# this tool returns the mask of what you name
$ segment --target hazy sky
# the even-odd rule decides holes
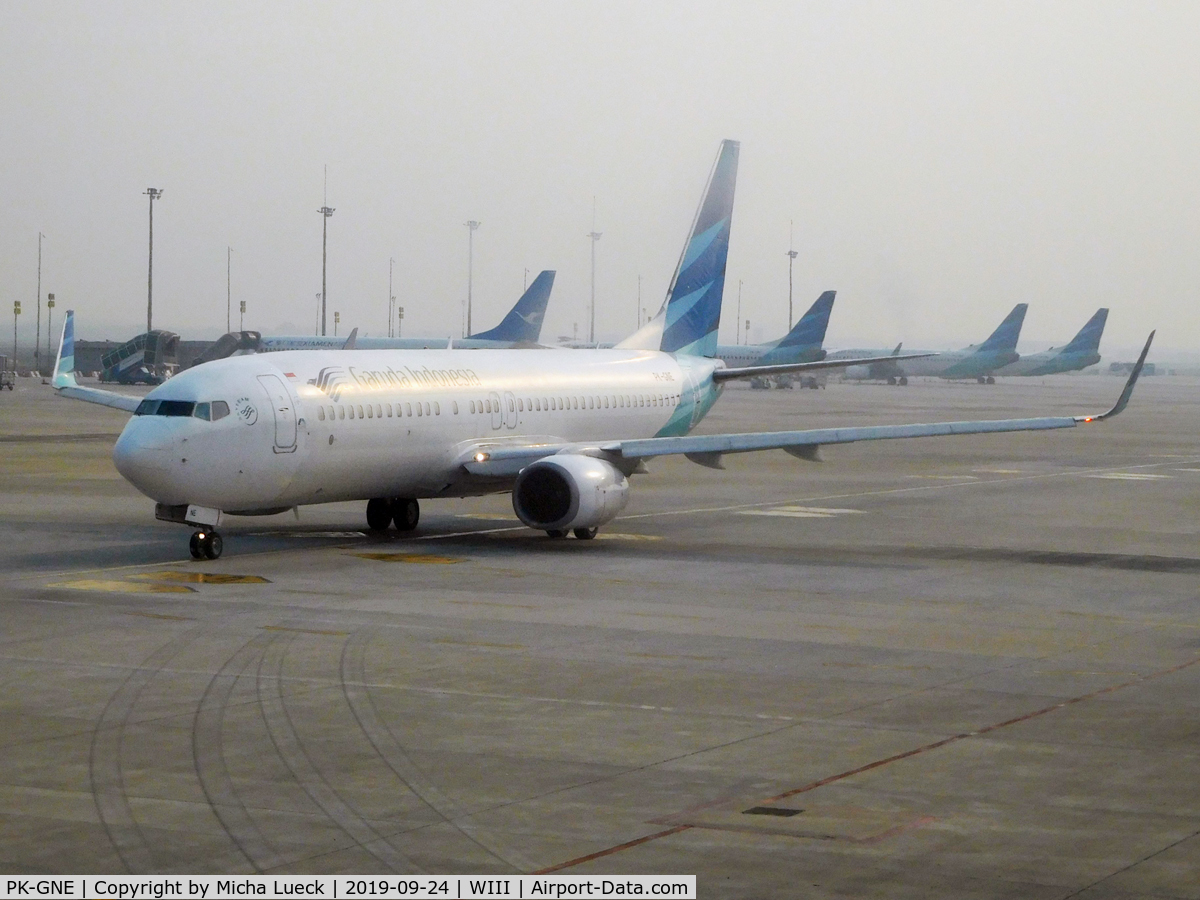
[[[42,289],[77,311],[82,338],[126,338],[145,325],[148,186],[165,190],[155,207],[155,324],[194,338],[225,331],[226,246],[232,246],[233,302],[247,301],[246,328],[312,330],[320,283],[322,166],[329,169],[329,309],[341,310],[342,330],[385,334],[389,257],[408,335],[458,335],[467,286],[467,219],[483,222],[475,238],[475,327],[492,327],[521,292],[525,269],[559,271],[542,339],[586,330],[592,197],[597,203],[597,331],[617,339],[635,328],[638,276],[649,313],[662,299],[720,138],[743,142],[721,337],[732,343],[739,280],[752,336],[776,337],[786,329],[788,227],[794,222],[796,315],[828,287],[839,291],[826,345],[957,346],[982,339],[1017,301],[1030,302],[1022,346],[1067,341],[1099,305],[1112,307],[1102,352],[1137,344],[1151,326],[1160,328],[1160,348],[1200,349],[1200,4],[1102,3],[334,3],[6,3],[0,4],[1,173],[0,312],[22,300],[21,332],[33,335],[38,231],[44,232]]]

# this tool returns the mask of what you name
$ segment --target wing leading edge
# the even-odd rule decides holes
[[[74,375],[74,325],[73,310],[68,310],[65,317],[56,362],[52,385],[60,395],[84,401],[132,412],[136,410],[141,401],[140,397],[126,395],[100,389],[79,386]]]
[[[974,434],[1051,430],[1106,420],[1120,414],[1127,406],[1156,332],[1151,332],[1117,402],[1105,413],[1086,415],[817,429],[795,431],[663,437],[592,443],[546,443],[534,445],[505,444],[501,445],[474,444],[459,458],[467,472],[478,476],[496,478],[516,475],[520,469],[536,460],[560,453],[577,453],[607,458],[620,468],[632,471],[644,459],[660,456],[681,454],[700,465],[721,468],[721,458],[724,454],[780,449],[800,458],[817,460],[820,446],[864,441]]]

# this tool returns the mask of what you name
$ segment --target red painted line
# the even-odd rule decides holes
[[[685,824],[652,834],[584,856],[533,872],[534,875],[548,874],[600,858],[667,836],[691,829],[693,826]]]
[[[1016,724],[1034,719],[1063,708],[1169,675],[1200,664],[1200,656],[1186,662],[1121,683],[1109,686],[997,723],[969,732],[964,732],[821,779],[759,801],[757,805],[772,803],[833,783],[970,738],[990,733]],[[531,874],[547,874],[620,852],[630,848],[697,827],[691,824],[681,824],[674,827],[537,871]],[[882,840],[910,827],[927,824],[933,817],[926,817],[866,840]],[[681,814],[677,813],[672,816],[660,818],[655,823],[662,823]],[[692,809],[699,809],[716,804],[707,802]]]

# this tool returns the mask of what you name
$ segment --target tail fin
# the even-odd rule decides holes
[[[1028,305],[1019,302],[996,329],[977,350],[983,351],[1014,351],[1017,343]]]
[[[74,360],[74,310],[68,310],[65,317],[52,382],[52,386],[56,388],[75,386],[77,383],[74,376],[75,365]]]
[[[543,270],[534,280],[500,324],[490,330],[470,335],[472,339],[534,343],[538,341],[545,313],[556,273],[552,270]]]
[[[837,292],[830,290],[823,292],[820,296],[784,338],[779,343],[776,348],[811,346],[819,347],[824,341],[831,312]]]
[[[732,140],[723,140],[692,228],[669,289],[659,349],[665,352],[712,357],[716,350],[731,225],[740,143]]]
[[[1066,346],[1062,349],[1062,353],[1096,352],[1105,327],[1108,312],[1108,308],[1100,308]]]

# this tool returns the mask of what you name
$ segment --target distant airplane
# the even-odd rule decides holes
[[[1098,350],[1109,310],[1101,307],[1066,346],[1035,354],[1024,355],[1016,362],[995,371],[995,376],[1039,376],[1079,370],[1098,363],[1101,359]]]
[[[543,270],[534,280],[501,322],[494,328],[462,338],[416,338],[358,337],[353,349],[445,349],[449,346],[459,349],[503,349],[537,344],[556,272],[552,270]],[[342,348],[347,339],[330,336],[262,336],[258,343],[258,352]]]
[[[766,343],[738,345],[718,345],[716,356],[730,366],[767,365],[797,362],[817,361],[825,358],[826,354],[822,347],[837,291],[829,290],[823,293],[784,337]]]
[[[889,359],[869,366],[851,365],[846,369],[845,377],[849,379],[868,380],[885,380],[891,383],[906,384],[909,376],[933,376],[948,379],[975,379],[980,383],[994,383],[994,372],[1001,367],[1017,361],[1020,357],[1015,348],[1028,306],[1019,302],[984,343],[955,351],[933,353],[925,351],[914,351],[928,358],[902,362],[897,359]],[[842,350],[830,352],[825,360],[849,359],[866,355],[881,356],[889,351]]]
[[[74,377],[74,312],[66,315],[53,384],[60,394],[135,412],[113,449],[117,471],[156,503],[157,518],[195,527],[189,546],[193,557],[216,559],[224,544],[216,529],[226,515],[268,515],[309,504],[365,499],[368,528],[412,530],[419,520],[419,499],[509,492],[519,521],[556,538],[590,539],[625,507],[629,492],[628,477],[643,470],[647,458],[681,454],[704,467],[721,468],[723,454],[776,449],[813,461],[821,444],[926,436],[1067,428],[1117,415],[1128,401],[1150,345],[1150,340],[1114,408],[1101,415],[840,428],[779,432],[690,435],[731,379],[830,368],[829,361],[729,368],[715,358],[740,145],[724,140],[662,310],[658,339],[652,349],[568,350],[307,350],[232,357],[191,368],[139,398],[78,385]]]

